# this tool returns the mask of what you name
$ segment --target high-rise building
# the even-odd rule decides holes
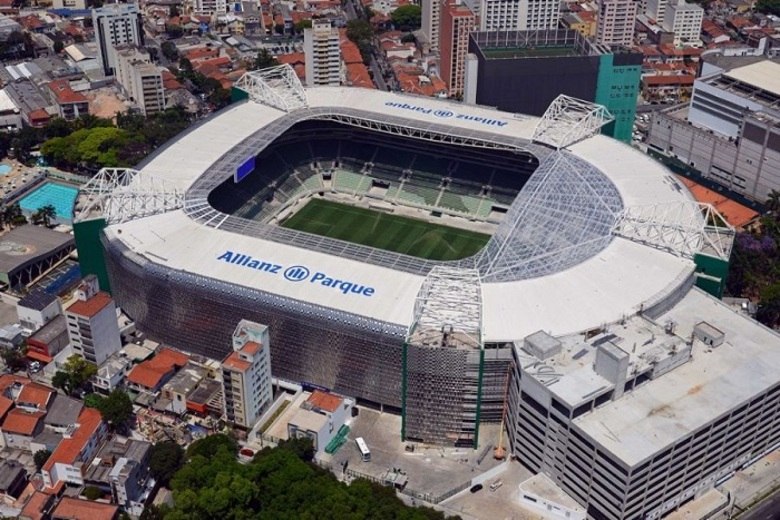
[[[272,393],[270,347],[268,327],[243,319],[238,325],[232,336],[233,350],[222,362],[223,388],[226,420],[231,423],[250,430],[266,408],[272,401]]]
[[[115,304],[110,295],[99,290],[97,277],[93,275],[87,275],[76,292],[77,300],[66,309],[65,314],[67,319],[68,333],[74,352],[89,362],[99,366],[110,356],[121,349],[121,341]]]
[[[604,105],[615,117],[615,121],[606,126],[603,133],[627,142],[631,140],[643,54],[616,47],[611,48],[593,43],[571,28],[544,31],[507,32],[475,32],[470,35],[469,54],[464,98],[466,102],[495,107],[504,111],[541,116],[556,97],[563,94]]]
[[[647,16],[653,20],[659,25],[663,25],[665,11],[667,6],[668,0],[648,0],[644,11]]]
[[[632,44],[635,24],[635,20],[637,9],[637,4],[636,0],[599,0],[599,10],[597,26],[597,43],[610,46],[615,45],[628,46]]]
[[[663,28],[668,31],[674,33],[674,38],[676,43],[691,42],[696,42],[700,41],[701,30],[704,14],[704,10],[700,5],[692,3],[687,3],[686,0],[669,0],[665,9],[663,21]]]
[[[421,4],[422,10],[422,16],[421,27],[428,39],[430,49],[434,50],[438,50],[439,46],[440,19],[441,9],[441,0],[422,0]]]
[[[92,11],[93,24],[96,40],[99,50],[98,59],[106,75],[113,75],[116,67],[116,59],[113,48],[120,45],[130,45],[143,46],[144,38],[142,23],[142,16],[136,4],[107,4],[102,7]]]
[[[473,12],[467,7],[453,1],[448,1],[442,4],[439,47],[440,61],[440,74],[443,80],[447,84],[449,96],[456,97],[463,95],[465,80],[465,63],[468,50],[469,34],[476,28],[476,18]]]
[[[553,29],[557,27],[560,19],[560,2],[553,0],[530,1],[526,0],[480,0],[476,14],[479,16],[479,31],[491,31],[498,30],[505,31]]]
[[[338,86],[341,82],[341,57],[339,41],[340,41],[338,30],[332,26],[329,20],[314,20],[311,28],[304,29],[304,42],[306,85],[311,86],[323,85]]]
[[[165,110],[165,95],[161,71],[151,63],[148,53],[133,46],[118,46],[115,50],[117,60],[116,77],[118,83],[127,97],[136,104],[144,115],[153,114]]]

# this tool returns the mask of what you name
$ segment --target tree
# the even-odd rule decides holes
[[[139,520],[164,520],[167,512],[170,510],[166,505],[157,506],[153,504],[148,504],[144,509],[142,513],[139,518]]]
[[[173,61],[178,61],[179,57],[179,53],[177,47],[172,41],[166,41],[161,44],[161,49],[162,53],[168,60]]]
[[[99,410],[102,404],[104,397],[96,393],[91,393],[86,395],[84,399],[84,404],[86,407],[98,409]]]
[[[279,447],[290,451],[296,455],[299,458],[305,462],[310,462],[314,459],[315,451],[312,441],[308,438],[292,438],[287,440],[286,440],[279,443]]]
[[[133,413],[133,407],[132,402],[126,392],[117,388],[109,394],[109,396],[101,400],[98,408],[104,421],[106,421],[112,429],[117,429],[123,426],[131,417]]]
[[[294,24],[295,32],[298,34],[303,34],[304,30],[312,27],[312,20],[310,19],[304,19],[299,21]]]
[[[234,456],[238,453],[238,446],[235,440],[228,436],[223,434],[215,434],[197,440],[190,445],[187,450],[188,457],[201,456],[210,459],[222,450],[226,450],[230,454]]]
[[[261,49],[258,53],[254,61],[253,70],[259,70],[279,65],[278,60],[270,54],[270,52],[266,49]]]
[[[185,460],[183,448],[173,441],[163,441],[152,446],[151,450],[149,466],[150,472],[157,482],[166,487],[170,480],[176,472],[183,464]]]
[[[70,394],[72,390],[71,383],[71,379],[70,375],[66,372],[62,371],[56,371],[52,379],[52,385],[56,388],[60,389],[67,394]]]
[[[172,39],[176,39],[182,37],[184,33],[184,31],[182,27],[178,25],[166,24],[165,29],[167,36]]]
[[[413,31],[419,29],[421,25],[421,8],[419,5],[407,4],[399,7],[391,13],[391,19],[395,28],[404,31]]]
[[[89,363],[78,355],[74,354],[69,357],[64,364],[63,368],[69,379],[69,391],[72,392],[81,387],[92,377],[97,373],[97,367],[93,364]]]
[[[105,493],[100,489],[94,486],[86,486],[83,491],[83,495],[89,500],[95,500],[99,499],[103,497]]]
[[[369,22],[362,20],[350,20],[347,24],[347,37],[358,46],[364,61],[366,64],[370,62],[374,32],[372,27]]]
[[[39,450],[34,453],[33,458],[35,465],[37,470],[40,471],[43,466],[50,457],[52,452],[48,450]]]
[[[756,4],[756,10],[761,13],[767,14],[780,15],[780,0],[758,0]]]
[[[768,210],[776,213],[780,212],[780,191],[776,190],[772,190],[769,194],[766,202],[766,206]]]
[[[0,348],[0,354],[6,366],[13,372],[25,369],[26,367],[26,362],[24,353],[22,348],[8,347],[10,348]]]
[[[53,49],[56,54],[58,54],[62,52],[64,48],[64,43],[60,40],[58,40],[54,42]]]
[[[56,209],[52,204],[48,204],[39,208],[33,215],[33,223],[38,224],[43,223],[47,227],[49,226],[52,220],[56,218],[57,214]]]

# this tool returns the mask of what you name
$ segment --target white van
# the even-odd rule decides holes
[[[495,491],[503,485],[503,481],[501,479],[497,479],[490,484],[489,488],[491,492]]]

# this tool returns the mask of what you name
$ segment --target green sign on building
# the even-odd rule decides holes
[[[636,54],[601,54],[600,59],[596,91],[595,102],[606,107],[615,118],[615,121],[604,127],[603,133],[627,143],[631,141],[636,110],[636,102],[638,97],[641,74],[641,62],[635,63]]]

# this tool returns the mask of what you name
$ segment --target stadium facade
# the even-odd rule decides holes
[[[540,118],[400,94],[335,87],[303,88],[288,66],[247,74],[238,84],[248,97],[180,137],[136,170],[104,170],[81,191],[75,228],[81,256],[103,253],[106,279],[118,304],[153,338],[212,357],[223,357],[236,321],[247,319],[269,325],[274,376],[319,385],[402,414],[404,439],[460,446],[476,446],[479,423],[500,420],[507,399],[506,417],[512,452],[523,463],[546,474],[587,508],[591,518],[654,518],[694,497],[780,442],[780,337],[732,311],[699,287],[718,292],[731,249],[733,231],[711,207],[698,204],[666,168],[629,146],[598,133],[613,118],[603,107],[562,96]],[[327,196],[389,211],[407,206],[463,223],[478,222],[496,227],[487,245],[475,256],[448,262],[431,261],[287,229],[278,224],[310,198]],[[473,155],[486,165],[483,169],[468,167]]]

